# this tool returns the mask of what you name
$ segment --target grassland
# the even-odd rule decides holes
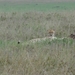
[[[38,2],[39,3],[33,2],[31,3],[27,2],[29,3],[23,2],[0,2],[0,11],[3,12],[1,11],[6,12],[10,11],[8,12],[16,11],[22,12],[33,11],[40,11],[44,12],[55,11],[70,10],[75,10],[75,2],[54,2],[44,3],[40,2],[42,3]]]
[[[64,7],[66,8],[66,12],[65,10],[60,8],[61,7],[61,3],[60,5],[59,3],[60,7],[56,5],[55,4],[50,6],[47,6],[47,4],[45,4],[46,6],[40,4],[40,6],[38,7],[39,4],[30,4],[28,8],[28,3],[26,6],[27,7],[25,10],[24,6],[26,5],[22,6],[16,5],[16,7],[9,4],[5,6],[4,5],[2,10],[2,5],[0,4],[1,5],[0,8],[1,12],[0,13],[0,75],[75,75],[75,40],[68,37],[71,33],[75,33],[74,31],[75,29],[75,14],[74,7],[75,6],[69,6],[69,4],[66,5],[65,3]],[[33,44],[33,43],[26,44],[28,41],[34,38],[40,38],[48,36],[48,34],[47,30],[49,30],[50,29],[54,29],[56,32],[56,36],[59,37],[67,37],[66,39],[60,40],[56,40],[50,41],[48,40]],[[23,41],[19,44],[17,44],[18,40],[19,40]],[[52,9],[52,7],[54,7],[55,6],[57,8]],[[71,7],[74,9],[72,11]],[[45,8],[42,7],[44,6]],[[48,9],[46,8],[48,7]],[[62,5],[63,7],[63,4]],[[19,11],[21,12],[18,12]]]

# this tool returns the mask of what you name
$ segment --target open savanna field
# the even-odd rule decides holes
[[[75,34],[75,2],[56,2],[46,3],[34,2],[30,3],[22,2],[0,2],[0,75],[75,75],[75,39],[70,38],[69,36],[71,33]],[[48,37],[48,30],[51,29],[55,30],[55,36],[59,38],[65,37],[67,37],[61,40],[57,39],[51,41],[49,40],[50,39],[39,42],[33,43],[28,41],[32,39],[39,38]],[[21,41],[19,45],[18,43],[19,39]]]

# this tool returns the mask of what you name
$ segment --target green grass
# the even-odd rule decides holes
[[[75,40],[70,39],[68,40],[69,39],[66,39],[62,40],[55,40],[50,42],[46,40],[46,41],[40,43],[30,44],[26,44],[28,45],[24,44],[22,46],[22,42],[21,44],[17,44],[17,43],[11,41],[9,42],[6,41],[5,44],[4,48],[0,48],[0,74],[3,75],[9,74],[14,75],[20,75],[27,74],[29,75],[38,74],[40,75],[47,73],[45,74],[52,75],[50,74],[57,75],[60,73],[60,75],[62,75],[62,72],[63,74],[67,73],[65,74],[71,74],[69,73],[75,74],[75,70],[74,72],[75,67],[74,65],[75,61],[74,59],[75,53],[75,49],[74,51],[75,47],[75,42],[74,42]],[[71,45],[69,42],[72,42]],[[64,70],[66,72],[63,72]],[[66,40],[67,42],[65,42]],[[25,43],[24,41],[23,43]]]
[[[9,12],[10,10],[10,12],[15,11],[25,12],[30,11],[41,11],[45,12],[56,11],[71,10],[75,10],[75,2],[58,2],[44,3],[34,3],[36,2],[31,3],[19,2],[21,3],[13,2],[15,3],[11,2],[0,2],[0,11],[3,12],[1,11],[5,12]]]
[[[4,4],[0,3],[0,40],[0,75],[75,75],[75,39],[70,38],[69,36],[71,33],[75,33],[74,31],[75,29],[75,14],[74,7],[75,7],[74,3],[59,3],[61,4],[57,3],[49,4],[51,3],[46,4],[42,3],[38,3],[38,6],[36,3],[24,4],[19,5],[19,4],[14,3],[14,5],[10,3],[6,3]],[[36,43],[29,43],[29,40],[36,38],[48,37],[48,30],[50,29],[54,29],[56,32],[56,37],[62,38],[60,37],[68,37],[60,41],[59,39],[58,39],[51,41],[48,40]],[[19,40],[23,41],[19,44],[17,44],[18,40]],[[68,10],[72,10],[73,11],[68,11]],[[20,11],[22,12],[17,12]],[[38,12],[33,12],[36,11]],[[63,9],[63,13],[62,11]],[[47,12],[44,12],[45,11]],[[50,11],[52,12],[49,12]]]

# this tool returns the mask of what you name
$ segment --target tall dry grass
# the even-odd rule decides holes
[[[70,11],[72,12],[63,11],[65,12],[50,12],[46,13],[40,12],[31,12],[23,13],[25,12],[20,13],[16,12],[8,13],[0,13],[0,75],[75,75],[75,64],[74,66],[75,60],[75,40],[73,39],[67,38],[69,39],[57,40],[51,41],[51,42],[47,40],[39,43],[31,44],[33,43],[26,44],[27,42],[28,41],[34,38],[44,37],[48,36],[47,31],[49,29],[54,29],[56,32],[56,36],[59,37],[67,37],[72,33],[74,33],[75,27],[75,11]],[[18,40],[20,40],[23,42],[19,44],[17,44],[17,42]]]

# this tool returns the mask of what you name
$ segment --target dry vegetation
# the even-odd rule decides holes
[[[49,40],[43,41],[39,43],[33,44],[26,44],[27,42],[28,41],[34,38],[44,37],[48,36],[47,31],[49,29],[54,29],[56,32],[56,36],[59,37],[67,37],[72,33],[74,33],[75,27],[75,11],[69,11],[71,12],[64,11],[62,12],[50,12],[46,13],[40,12],[34,12],[20,13],[16,12],[10,13],[0,13],[0,75],[75,75],[75,55],[75,40],[69,38],[61,40],[55,40],[50,42]],[[17,42],[18,40],[20,40],[23,42],[19,44],[17,44]]]

